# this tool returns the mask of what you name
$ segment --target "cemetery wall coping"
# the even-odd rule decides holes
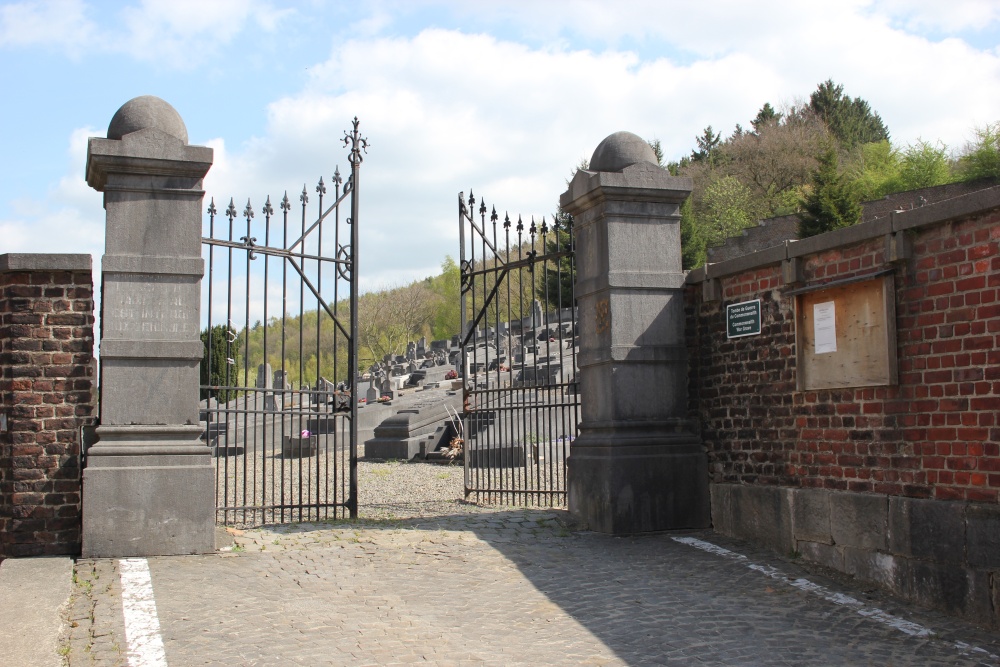
[[[76,272],[81,271],[91,272],[93,264],[91,254],[59,254],[37,253],[7,253],[0,255],[0,272],[64,271]]]

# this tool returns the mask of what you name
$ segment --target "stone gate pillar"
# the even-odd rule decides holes
[[[692,189],[691,179],[674,177],[659,166],[650,145],[634,134],[619,131],[605,139],[595,150],[588,170],[578,170],[559,203],[574,219],[580,342],[579,375],[582,414],[579,437],[573,442],[568,461],[568,501],[570,511],[599,532],[625,534],[710,525],[706,452],[686,421],[687,369],[684,330],[683,288],[685,276],[681,267],[680,206]]]
[[[208,445],[199,439],[199,365],[203,355],[199,315],[204,264],[201,258],[202,180],[214,161],[211,148],[187,145],[187,130],[179,114],[162,99],[145,95],[125,103],[112,118],[106,139],[90,138],[86,172],[88,185],[103,193],[106,216],[106,251],[103,257],[100,353],[100,410],[99,441],[89,449],[83,477],[83,525],[82,550],[84,557],[115,557],[196,553],[214,550],[215,507],[213,466]]]

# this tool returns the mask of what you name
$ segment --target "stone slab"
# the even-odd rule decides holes
[[[0,653],[0,664],[21,667],[59,667],[64,664],[58,652],[61,623],[60,611],[72,592],[72,559],[68,557],[46,557],[42,558],[7,559],[0,563]]]
[[[965,503],[926,499],[889,497],[888,532],[889,550],[893,553],[912,558],[962,566],[965,562],[966,545],[965,524]]]
[[[831,524],[832,537],[837,545],[873,550],[886,550],[888,546],[887,534],[888,500],[886,496],[871,494],[835,493],[830,498],[832,516],[837,518]]]
[[[970,566],[982,568],[1000,569],[1000,507],[993,505],[987,505],[975,503],[967,505],[966,514],[967,559]]]
[[[83,556],[91,558],[194,554],[215,551],[215,472],[207,446],[205,455],[178,457],[185,459],[188,465],[155,465],[157,457],[146,457],[148,465],[112,467],[88,467],[83,471],[84,504],[86,509],[83,515]]]
[[[794,539],[831,545],[833,541],[831,527],[830,492],[824,489],[791,489],[792,525]]]

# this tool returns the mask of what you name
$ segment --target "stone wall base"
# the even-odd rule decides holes
[[[1000,626],[1000,509],[997,505],[855,493],[818,489],[715,484],[711,485],[712,517],[715,530],[724,535],[755,541],[781,553],[801,558],[851,575],[865,582],[874,584],[902,598],[996,628]]]
[[[83,530],[82,555],[87,558],[193,554],[215,552],[215,472],[209,452],[207,447],[203,456],[139,456],[101,457],[116,460],[113,467],[88,466],[83,473]]]
[[[686,444],[669,445],[596,447],[586,445],[582,436],[575,441],[568,462],[567,485],[569,511],[595,531],[613,534],[630,534],[687,528],[703,528],[709,525],[708,489],[704,481],[707,477],[707,459],[699,441],[694,440]]]

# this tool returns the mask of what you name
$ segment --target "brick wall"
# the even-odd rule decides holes
[[[914,497],[997,502],[1000,489],[1000,323],[1000,210],[910,231],[911,258],[894,263],[897,317],[899,385],[796,392],[794,297],[786,296],[780,265],[757,268],[719,279],[722,300],[699,304],[699,290],[689,290],[689,308],[698,310],[688,326],[692,365],[691,407],[701,423],[715,481],[813,487]],[[800,257],[801,281],[809,285],[872,273],[886,267],[885,238],[878,237]],[[724,305],[756,298],[762,299],[762,335],[726,340]]]
[[[80,547],[81,505],[80,430],[95,414],[93,351],[94,343],[93,286],[90,255],[8,255],[0,255],[0,411],[6,419],[7,430],[0,430],[0,557],[66,554],[78,554]]]
[[[722,533],[758,540],[784,553],[792,552],[886,588],[907,598],[1000,628],[1000,277],[1000,186],[889,215],[873,221],[691,271],[686,292],[690,417],[697,422],[708,452],[714,527]],[[883,275],[888,271],[894,286],[898,382],[892,385],[799,391],[796,382],[795,292],[866,275]],[[760,298],[762,309],[761,335],[726,339],[725,305]]]

